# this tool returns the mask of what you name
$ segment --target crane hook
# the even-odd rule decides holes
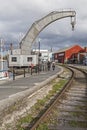
[[[75,17],[71,17],[71,21],[72,31],[74,31],[74,27],[76,23],[76,17],[74,16]]]

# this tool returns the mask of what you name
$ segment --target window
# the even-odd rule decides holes
[[[17,57],[12,57],[12,62],[17,62]]]
[[[32,57],[27,57],[27,61],[30,62],[32,62]]]

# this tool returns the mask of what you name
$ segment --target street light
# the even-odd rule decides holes
[[[38,71],[39,73],[40,65],[40,55],[41,57],[40,50],[40,39],[39,37],[38,44]]]
[[[2,38],[0,41],[0,45],[1,57],[1,61],[0,65],[1,63],[1,68],[0,69],[3,70],[4,69],[3,66],[3,55],[4,51],[3,53],[4,48],[3,50],[4,42]]]

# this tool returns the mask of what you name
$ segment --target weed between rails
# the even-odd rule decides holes
[[[43,99],[39,99],[38,98],[37,103],[33,104],[35,105],[33,107],[32,105],[31,112],[30,114],[27,114],[27,116],[20,118],[17,122],[17,124],[16,129],[19,130],[24,130],[23,126],[25,126],[23,124],[29,123],[27,124],[31,123],[31,122],[38,114],[39,112],[40,114],[41,110],[43,110],[46,105],[53,96],[59,91],[60,91],[60,89],[64,86],[67,81],[68,80],[61,79],[61,80],[53,85],[52,90],[49,91],[48,95],[46,95]],[[40,129],[44,130],[48,130],[47,124],[45,123],[41,124],[40,124],[38,128],[35,130],[42,130]]]

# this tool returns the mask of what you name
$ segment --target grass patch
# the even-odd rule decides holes
[[[64,86],[67,81],[68,80],[61,79],[60,81],[56,83],[54,81],[54,84],[52,88],[52,90],[50,90],[47,96],[46,95],[43,99],[39,99],[36,101],[38,102],[33,105],[35,106],[32,106],[31,110],[31,114],[26,114],[28,115],[18,120],[16,128],[18,129],[16,130],[25,130],[21,127],[23,123],[30,123],[41,111],[42,110],[43,110],[46,105],[53,96],[59,91],[60,91],[60,89]],[[48,130],[47,124],[45,123],[41,124],[40,124],[38,128],[35,130]]]
[[[47,123],[41,123],[38,128],[35,129],[38,130],[49,130],[48,125],[47,127]]]
[[[25,117],[20,118],[20,119],[17,124],[16,128],[18,129],[16,130],[24,130],[24,127],[23,129],[22,124],[31,122],[33,119],[32,114],[27,114],[27,116]]]

